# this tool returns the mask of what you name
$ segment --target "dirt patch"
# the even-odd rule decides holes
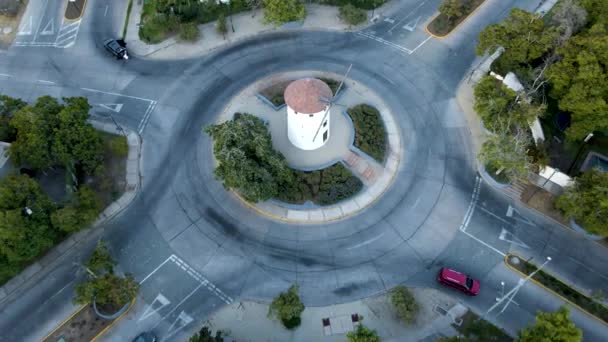
[[[430,33],[438,37],[442,37],[446,36],[453,30],[478,8],[486,0],[461,0],[463,7],[461,16],[456,16],[449,18],[445,14],[440,14],[437,16],[428,24],[427,29]]]
[[[73,1],[69,1],[66,7],[65,14],[65,18],[69,20],[75,20],[80,18],[85,10],[86,0],[77,0]]]
[[[61,337],[66,342],[90,341],[108,326],[112,324],[114,320],[106,320],[97,316],[94,311],[92,304],[89,304],[76,313],[73,317],[66,321],[55,331],[44,339],[43,342],[54,342],[59,341]]]
[[[27,7],[28,0],[23,0],[18,6],[15,16],[11,16],[0,14],[0,49],[7,49],[12,43],[15,38],[18,31],[20,22],[24,12]],[[10,30],[10,32],[5,34],[5,30]]]
[[[557,197],[549,192],[531,184],[528,184],[521,195],[521,200],[530,207],[537,210],[563,224],[567,226],[568,225],[568,221],[559,210],[555,208],[555,202]]]
[[[285,81],[271,85],[271,86],[260,91],[260,95],[264,96],[268,100],[273,103],[277,107],[282,105],[285,103],[283,95],[286,88],[293,80]]]

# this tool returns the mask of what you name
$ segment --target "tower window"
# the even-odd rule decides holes
[[[325,142],[327,140],[328,136],[328,131],[326,130],[323,135],[323,142]]]
[[[326,127],[327,125],[327,120],[323,123],[323,127]]]

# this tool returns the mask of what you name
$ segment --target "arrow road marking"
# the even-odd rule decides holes
[[[421,16],[418,16],[416,19],[409,22],[404,26],[403,25],[403,29],[407,30],[408,31],[413,32],[414,30],[418,24],[418,23],[421,18]]]
[[[521,239],[517,238],[514,234],[503,228],[501,228],[501,233],[500,233],[498,238],[503,241],[509,242],[518,246],[529,249],[530,247],[524,243]]]
[[[535,227],[537,227],[537,225],[528,219],[526,218],[513,207],[509,204],[506,214],[506,216],[511,218],[518,222],[526,224]],[[514,216],[515,213],[518,213],[521,218]]]
[[[143,320],[151,316],[155,313],[158,313],[161,309],[165,307],[171,303],[165,296],[160,293],[159,293],[152,303],[148,306],[144,312],[138,320],[138,322]]]
[[[17,34],[18,35],[31,35],[32,31],[33,22],[33,18],[34,17],[30,16],[29,17],[20,28]]]
[[[167,340],[173,335],[184,328],[190,323],[194,320],[194,319],[183,311],[181,311],[176,320],[172,323],[167,332],[168,334],[163,338]]]
[[[108,110],[118,113],[120,112],[123,106],[123,104],[119,103],[117,104],[96,104],[99,106]]]

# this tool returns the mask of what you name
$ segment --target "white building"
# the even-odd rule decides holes
[[[319,79],[311,78],[305,78],[293,82],[289,84],[284,93],[284,98],[287,108],[287,120],[288,138],[293,145],[303,150],[314,150],[320,148],[328,141],[330,133],[330,116],[328,111],[326,116],[325,114],[328,109],[329,103],[333,95],[331,90],[327,84]]]

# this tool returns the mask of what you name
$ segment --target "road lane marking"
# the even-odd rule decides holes
[[[194,320],[191,316],[187,314],[182,310],[176,319],[171,325],[167,331],[167,335],[163,336],[163,339],[167,340],[172,336],[179,331],[183,329],[190,323]],[[176,324],[179,320],[180,324],[176,326],[176,325]],[[177,327],[175,329],[174,326],[175,326]]]
[[[153,301],[146,309],[143,313],[138,320],[138,322],[139,322],[149,317],[158,312],[171,303],[171,301],[166,298],[162,293],[159,293]],[[160,306],[155,306],[156,303],[160,304]]]
[[[412,54],[418,49],[421,47],[431,39],[434,37],[430,36],[427,38],[412,50],[410,54]]]
[[[393,29],[400,25],[403,21],[407,19],[417,11],[421,6],[425,4],[428,0],[426,0],[421,3],[415,8],[407,15],[396,23],[394,26],[389,29],[388,33],[392,33]]]
[[[164,316],[160,319],[157,322],[152,328],[153,329],[155,328],[172,313],[180,306],[203,286],[203,284],[202,283],[198,283],[200,284],[196,287],[173,308],[168,314]]]
[[[46,80],[38,80],[38,82],[42,83],[51,84],[55,84],[55,82]]]
[[[498,238],[503,241],[505,241],[519,246],[524,248],[529,249],[530,247],[512,233],[507,230],[501,227],[501,231]]]
[[[158,266],[142,280],[141,280],[139,284],[141,285],[142,284],[148,279],[155,273],[163,266],[168,262],[171,261],[171,257],[168,257],[167,259]]]

